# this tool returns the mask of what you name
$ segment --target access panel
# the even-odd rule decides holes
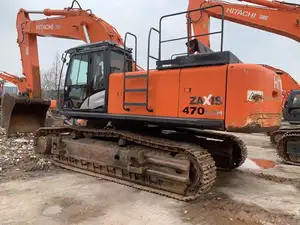
[[[226,82],[226,64],[221,66],[201,67],[182,69],[180,73],[180,85],[179,94],[180,98],[178,112],[179,117],[197,118],[206,119],[216,119],[220,120],[224,119],[225,92]]]

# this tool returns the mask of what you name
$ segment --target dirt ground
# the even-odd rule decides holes
[[[275,152],[269,144],[268,137],[263,135],[240,135],[248,145],[250,158],[272,159],[280,165],[275,168],[262,170],[254,169],[247,162],[238,170],[231,172],[218,172],[218,179],[212,190],[195,201],[186,203],[142,191],[137,190],[124,186],[54,167],[48,160],[35,155],[32,149],[32,137],[23,137],[7,139],[4,134],[0,134],[0,220],[3,225],[14,224],[43,224],[47,225],[70,224],[90,225],[95,224],[124,225],[122,224],[139,225],[209,225],[214,224],[218,225],[229,224],[238,225],[247,224],[251,225],[258,224],[269,225],[273,224],[286,225],[300,225],[300,168],[280,164]]]

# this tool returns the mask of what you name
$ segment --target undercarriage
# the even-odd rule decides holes
[[[270,137],[270,142],[275,146],[276,146],[278,142],[282,137],[283,136],[287,133],[293,131],[300,131],[300,129],[294,128],[282,128],[278,130],[273,132],[269,135]]]
[[[153,128],[139,130],[117,129],[95,129],[77,126],[70,126],[66,127],[50,127],[40,128],[35,135],[35,149],[36,153],[51,154],[55,165],[68,169],[146,191],[183,201],[189,201],[195,199],[210,189],[215,182],[217,169],[231,170],[237,168],[245,161],[247,154],[246,148],[242,141],[236,137],[227,133],[205,131],[194,129],[179,128],[175,130],[165,130]]]
[[[300,145],[297,143],[300,143],[300,129],[298,128],[283,128],[271,133],[270,138],[271,143],[276,147],[276,151],[281,160],[288,164],[300,166]]]

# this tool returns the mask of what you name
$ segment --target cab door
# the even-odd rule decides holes
[[[290,123],[291,124],[300,124],[300,90],[296,90],[298,91],[293,91],[290,93],[288,98],[285,104],[283,112],[284,119]]]

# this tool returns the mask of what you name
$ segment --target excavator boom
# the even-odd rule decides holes
[[[236,23],[262,30],[273,33],[290,38],[298,42],[300,41],[300,9],[298,5],[283,4],[281,3],[262,0],[248,0],[244,2],[247,2],[261,5],[263,6],[259,6],[240,4],[236,4],[223,1],[201,0],[189,0],[189,10],[202,7],[217,5],[222,6],[214,8],[210,8],[201,13],[191,13],[192,26],[195,34],[207,33],[209,30],[209,17],[221,18],[222,13],[221,7],[225,10],[224,11],[224,19]],[[206,45],[209,46],[209,37],[198,37],[198,39]]]
[[[89,43],[104,41],[112,41],[123,47],[125,45],[121,36],[113,26],[95,15],[89,10],[83,10],[79,4],[79,8],[74,8],[74,0],[72,6],[61,10],[44,9],[39,11],[35,10],[30,10],[20,9],[18,13],[16,25],[17,29],[17,40],[20,50],[24,78],[24,82],[17,82],[21,87],[21,94],[17,96],[7,93],[3,96],[2,103],[2,110],[3,116],[2,118],[5,122],[5,127],[8,134],[18,132],[34,132],[40,127],[44,126],[47,111],[51,106],[55,107],[56,102],[42,99],[41,80],[38,51],[37,37],[50,37],[80,40]],[[42,14],[48,18],[37,20],[30,20],[30,14]],[[138,70],[143,69],[137,66]],[[31,121],[36,118],[35,122]]]
[[[17,86],[19,92],[24,93],[27,91],[27,85],[26,78],[17,76],[4,71],[0,71],[0,78],[4,80]]]

